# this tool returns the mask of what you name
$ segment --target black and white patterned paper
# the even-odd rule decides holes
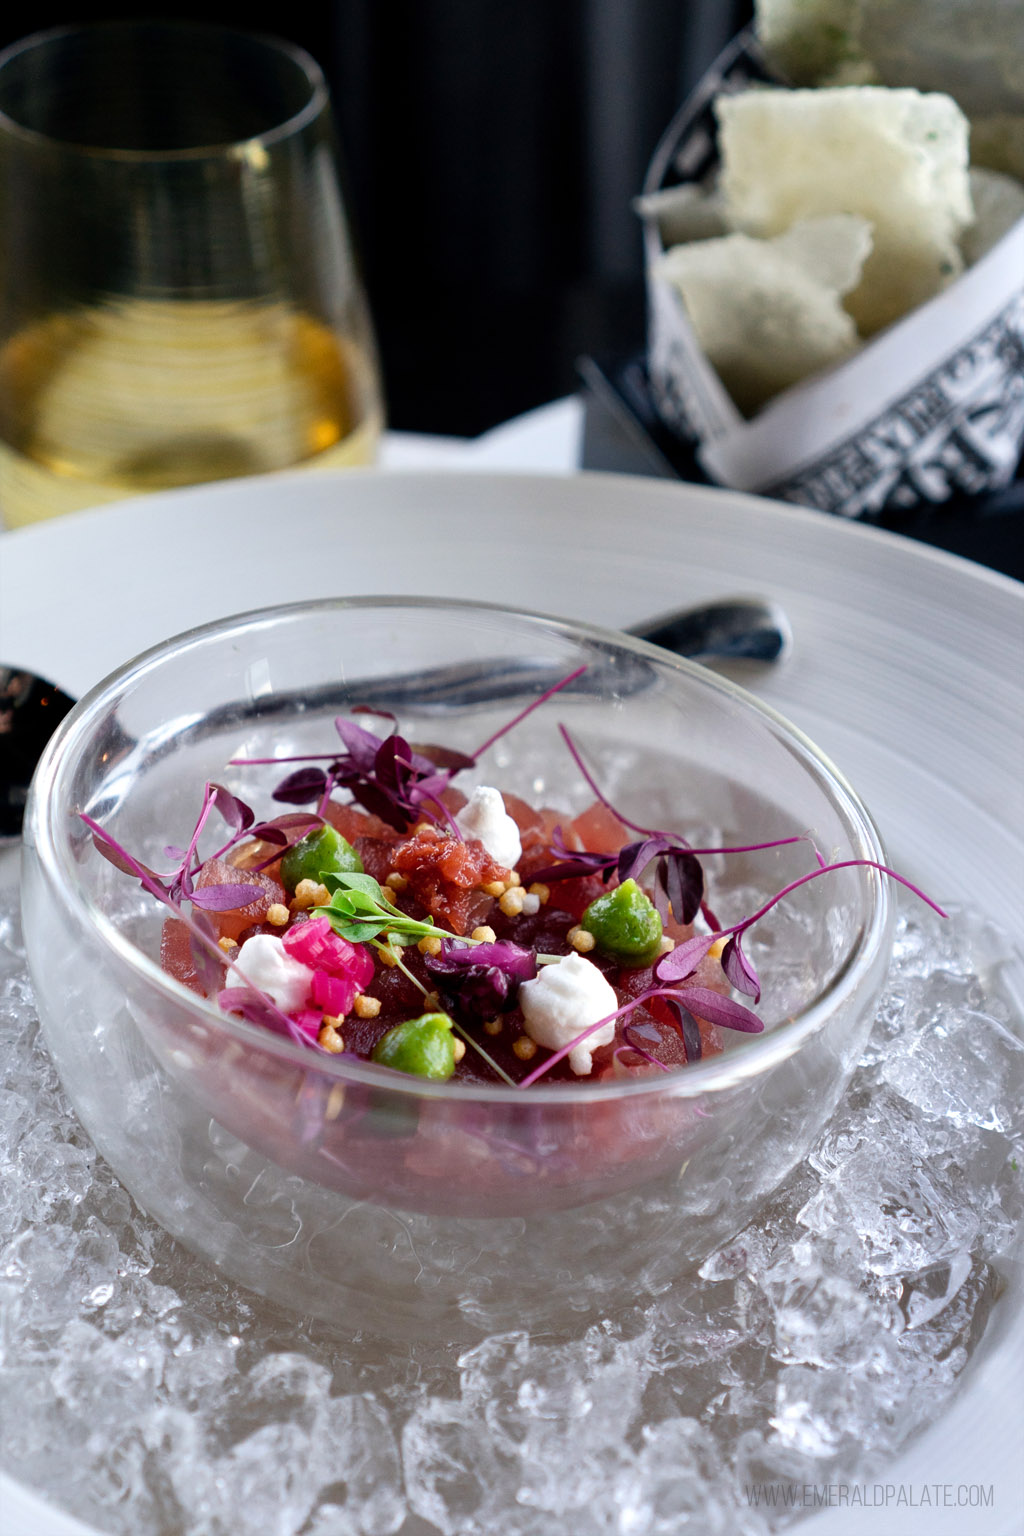
[[[869,342],[851,360],[780,395],[748,422],[740,415],[699,346],[677,292],[659,278],[649,277],[648,370],[658,414],[678,437],[696,443],[701,464],[719,483],[853,518],[864,518],[1001,489],[1014,478],[1024,445],[1024,224],[1023,220],[949,288]],[[668,129],[651,162],[645,193],[710,176],[716,167],[714,97],[768,78],[756,41],[745,32],[724,51]],[[655,220],[644,221],[649,269],[663,251]]]

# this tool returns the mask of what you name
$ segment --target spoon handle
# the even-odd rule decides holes
[[[501,698],[525,699],[559,680],[549,665],[524,657],[490,657],[462,664],[431,668],[396,677],[350,680],[300,692],[284,692],[258,702],[259,716],[288,715],[300,706],[307,709],[344,708],[367,697],[381,708],[399,709],[414,703],[425,713],[446,712],[494,703]],[[792,642],[787,617],[777,604],[754,598],[732,598],[646,621],[627,632],[686,658],[704,661],[746,659],[772,664],[786,655]],[[61,690],[28,672],[0,666],[0,840],[19,834],[28,788],[36,762],[54,728],[74,704]],[[254,712],[252,700],[240,699],[215,708],[201,720],[184,723],[179,731],[166,733],[158,752],[169,752],[184,738],[234,726],[243,728]],[[621,658],[613,665],[614,685],[623,694],[649,687],[654,675],[649,662],[639,656]],[[597,660],[588,675],[569,686],[573,692],[589,692],[601,686],[603,664]],[[135,747],[113,720],[108,750],[116,757]]]
[[[74,701],[59,689],[30,672],[0,665],[0,837],[14,836],[20,831],[28,787],[36,763],[46,743],[60,721],[73,706]]]
[[[719,660],[746,659],[768,663],[782,660],[792,647],[792,634],[786,614],[778,604],[757,598],[735,598],[716,601],[685,611],[647,620],[630,628],[628,633],[685,657],[696,660],[712,659]]]

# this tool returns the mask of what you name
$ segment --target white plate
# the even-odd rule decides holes
[[[253,606],[333,594],[380,593],[474,596],[618,626],[713,596],[759,591],[781,600],[791,619],[797,645],[791,662],[740,678],[804,729],[845,771],[873,811],[896,863],[933,892],[992,914],[1014,935],[1024,928],[1024,586],[969,563],[865,527],[736,494],[632,477],[349,473],[342,475],[288,475],[174,492],[15,532],[0,538],[0,659],[39,671],[76,694],[133,654],[177,630]],[[900,1536],[1012,1536],[1024,1503],[1023,1442],[1024,1308],[1012,1289],[953,1409],[885,1474],[895,1486],[994,1484],[994,1508],[899,1508]],[[882,1530],[877,1513],[838,1509],[811,1522],[818,1536]],[[46,1536],[40,1516],[24,1530]]]

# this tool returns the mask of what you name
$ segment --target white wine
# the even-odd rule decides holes
[[[97,307],[56,314],[18,333],[0,350],[0,516],[9,528],[150,491],[292,467],[329,468],[373,463],[382,422],[375,369],[365,350],[285,303],[257,304],[244,301],[122,300]]]

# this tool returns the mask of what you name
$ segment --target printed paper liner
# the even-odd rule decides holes
[[[1013,480],[1024,446],[1024,219],[947,289],[865,344],[851,359],[780,394],[749,421],[740,414],[699,345],[677,291],[652,270],[664,250],[655,218],[643,220],[649,301],[648,364],[652,391],[662,420],[681,438],[698,443],[698,458],[709,475],[720,484],[851,517],[869,517],[892,510],[1000,489]],[[653,156],[643,193],[706,177],[718,163],[713,98],[770,78],[756,39],[748,29],[724,50],[670,125]]]

